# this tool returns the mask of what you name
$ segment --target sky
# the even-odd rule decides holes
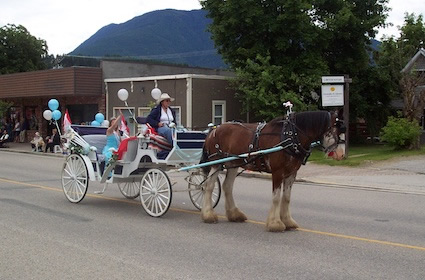
[[[123,23],[135,17],[152,11],[166,9],[190,10],[202,8],[198,0],[81,0],[0,0],[0,27],[8,24],[23,25],[35,38],[46,40],[49,50],[49,54],[59,55],[69,53],[94,34],[101,28],[112,23]],[[425,6],[422,0],[390,0],[388,5],[391,9],[387,22],[392,22],[395,26],[380,30],[376,39],[380,40],[383,35],[399,37],[397,26],[403,26],[405,12],[425,15]]]

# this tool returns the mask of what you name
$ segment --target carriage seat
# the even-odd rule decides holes
[[[103,150],[106,145],[107,139],[106,135],[104,134],[93,134],[89,135],[85,135],[81,137],[91,146],[95,147],[98,161],[100,162],[104,161],[104,156],[102,153]]]

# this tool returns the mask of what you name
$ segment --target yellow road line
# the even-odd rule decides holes
[[[333,237],[353,240],[385,245],[418,250],[425,251],[425,247],[411,245],[393,242],[371,239],[348,235],[325,232],[303,228],[296,229],[299,231]],[[18,185],[40,188],[42,189],[62,192],[62,189],[54,188],[41,185],[22,182],[1,178],[0,177],[0,181]],[[125,200],[101,195],[91,194],[86,194],[86,196],[102,199],[121,202],[140,205],[140,203],[136,201],[132,200]],[[174,208],[170,208],[172,211],[199,215],[199,211],[188,210],[184,209]],[[260,225],[265,225],[265,223],[260,221],[250,220],[245,221],[248,223]],[[219,216],[220,219],[226,219],[226,216]]]

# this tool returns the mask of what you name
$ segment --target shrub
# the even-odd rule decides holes
[[[408,119],[404,118],[389,117],[388,121],[385,127],[382,128],[381,135],[381,140],[388,142],[389,145],[395,146],[396,149],[409,148],[413,148],[418,139],[419,135],[421,134],[421,130],[419,124],[414,121],[409,121]]]

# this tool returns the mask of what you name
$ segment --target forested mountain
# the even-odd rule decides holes
[[[168,9],[150,12],[132,19],[122,24],[111,24],[102,28],[70,53],[70,55],[99,56],[108,56],[135,57],[143,59],[156,60],[202,67],[217,68],[227,68],[214,48],[214,44],[210,37],[210,33],[206,31],[207,26],[210,21],[206,16],[206,11],[202,10],[185,11]]]

